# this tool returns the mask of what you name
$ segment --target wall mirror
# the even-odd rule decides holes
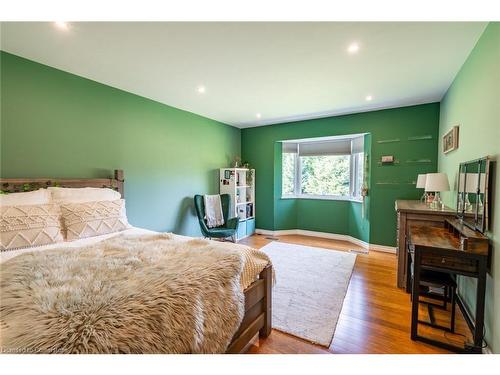
[[[461,163],[459,167],[457,195],[457,216],[463,223],[472,229],[477,230],[483,233],[488,229],[489,214],[488,214],[490,199],[488,185],[489,185],[490,165],[490,160],[487,156],[483,158]]]

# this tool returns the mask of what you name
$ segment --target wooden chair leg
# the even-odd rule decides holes
[[[447,303],[449,296],[449,288],[448,286],[444,286],[443,306],[442,306],[444,310],[447,310]]]
[[[456,289],[457,288],[453,287],[451,289],[451,320],[450,329],[453,334],[455,331],[455,325],[456,305]]]

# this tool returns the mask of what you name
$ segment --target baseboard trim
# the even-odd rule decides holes
[[[347,235],[314,231],[305,230],[299,229],[285,230],[281,230],[273,231],[261,229],[255,229],[257,234],[272,236],[287,235],[300,235],[316,237],[329,239],[340,240],[350,242],[370,251],[375,251],[396,254],[396,248],[389,246],[375,244],[371,244],[351,236]]]

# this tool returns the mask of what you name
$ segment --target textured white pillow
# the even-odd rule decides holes
[[[0,206],[10,206],[31,205],[48,204],[50,203],[51,195],[47,189],[41,188],[41,189],[34,191],[3,194],[0,194]]]
[[[113,189],[107,188],[92,188],[94,187],[76,188],[47,187],[51,194],[53,203],[63,204],[70,203],[81,203],[101,201],[113,201],[121,198],[121,194]]]
[[[125,201],[122,199],[111,201],[102,201],[78,203],[69,203],[60,205],[63,224],[63,230],[65,233],[66,240],[70,241],[83,238],[97,236],[110,233],[122,231],[129,228],[125,210]]]
[[[50,204],[43,204],[39,205],[0,206],[0,251],[50,244],[63,241],[60,224],[60,209],[58,205]]]

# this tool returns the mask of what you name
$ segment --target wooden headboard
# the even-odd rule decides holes
[[[23,192],[37,190],[41,188],[45,188],[50,186],[57,187],[70,187],[72,188],[87,187],[110,188],[120,192],[121,196],[124,197],[124,175],[123,170],[114,170],[114,177],[93,179],[75,179],[45,178],[18,178],[8,179],[0,178],[0,190],[5,193],[18,192]]]

